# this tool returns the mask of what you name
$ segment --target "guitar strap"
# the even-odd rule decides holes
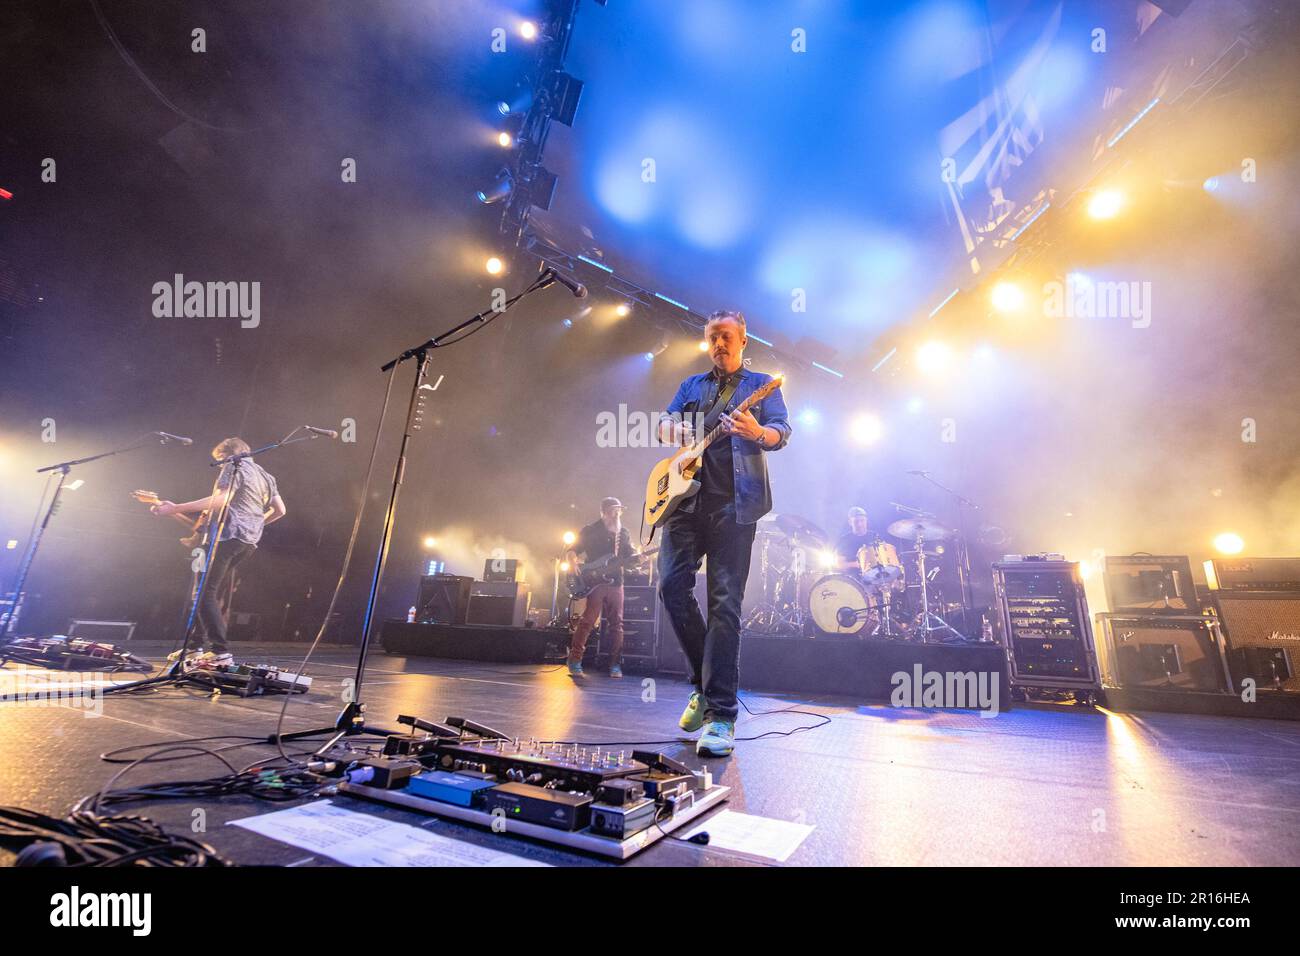
[[[738,386],[742,374],[738,371],[720,390],[713,403],[705,414],[700,435],[706,434],[716,426]]]

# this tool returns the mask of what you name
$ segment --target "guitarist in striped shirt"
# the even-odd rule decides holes
[[[733,414],[735,407],[772,380],[772,376],[746,369],[742,356],[747,343],[745,316],[738,312],[722,311],[711,314],[704,330],[713,370],[685,379],[660,421],[659,438],[669,444],[690,445],[695,439],[690,421],[702,414],[705,432],[720,423],[725,434],[706,448],[699,472],[701,487],[666,518],[659,557],[660,595],[690,666],[695,690],[678,724],[687,732],[702,731],[696,750],[700,756],[726,756],[733,751],[739,677],[740,615],[757,521],[773,507],[765,455],[786,446],[792,430],[779,386],[749,409]],[[703,558],[707,557],[708,618],[706,623],[693,592]]]

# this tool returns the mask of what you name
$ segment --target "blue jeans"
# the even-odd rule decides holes
[[[701,497],[692,513],[677,511],[665,522],[659,557],[660,596],[691,669],[691,679],[702,698],[703,712],[711,719],[735,721],[738,711],[740,615],[757,524],[737,524],[734,501]],[[706,624],[693,591],[701,561],[707,555],[707,576],[708,619]]]

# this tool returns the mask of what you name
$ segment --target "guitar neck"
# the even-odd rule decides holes
[[[730,414],[735,415],[745,411],[772,391],[781,384],[782,378],[775,378],[750,395],[734,408]],[[721,421],[696,442],[694,449],[702,454],[716,438],[724,434],[724,427]]]

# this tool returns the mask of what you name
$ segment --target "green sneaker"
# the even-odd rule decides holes
[[[704,723],[700,694],[696,692],[691,694],[688,703],[681,716],[679,724],[682,730],[692,733],[700,729]]]
[[[710,720],[704,725],[702,734],[697,744],[697,755],[703,757],[724,757],[732,754],[734,747],[734,721]]]

